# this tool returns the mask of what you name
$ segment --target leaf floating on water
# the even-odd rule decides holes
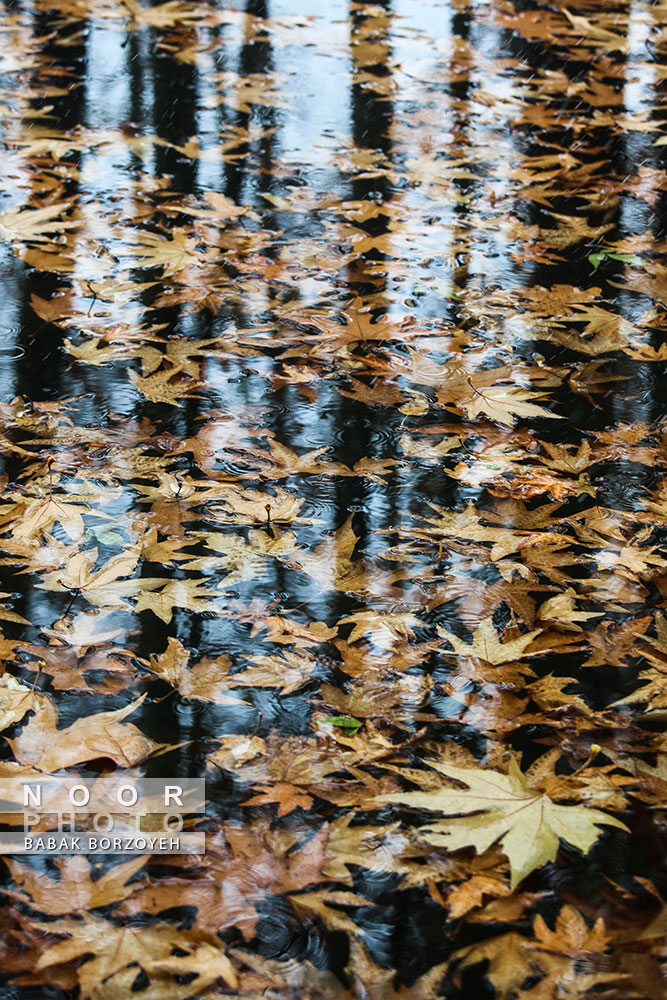
[[[451,815],[458,818],[440,820],[420,828],[422,836],[430,843],[454,851],[473,846],[481,854],[498,840],[510,863],[512,890],[532,871],[556,859],[560,839],[587,853],[601,834],[600,826],[614,826],[627,831],[627,826],[611,815],[582,805],[561,805],[529,785],[515,760],[511,758],[507,774],[481,768],[476,770],[430,761],[430,765],[443,775],[466,786],[466,791],[444,786],[429,792],[410,792],[384,797],[383,801]]]
[[[161,745],[148,738],[132,723],[122,723],[126,718],[135,711],[145,699],[143,695],[122,709],[83,716],[64,729],[57,729],[57,713],[49,699],[42,702],[18,737],[8,741],[16,758],[20,763],[33,765],[46,772],[53,772],[77,764],[102,758],[109,758],[121,767],[129,767],[156,751]]]
[[[25,206],[12,208],[0,214],[0,238],[7,240],[17,240],[29,242],[46,243],[65,230],[75,228],[81,224],[77,221],[63,216],[65,212],[72,208],[73,202],[69,201],[56,204],[52,204],[41,208]]]
[[[335,726],[348,730],[354,734],[356,732],[362,727],[363,722],[350,716],[329,716],[319,720],[324,724]]]
[[[324,5],[122,0],[27,0],[0,9],[3,324],[0,342],[0,722],[5,739],[0,779],[19,784],[59,770],[76,780],[101,777],[113,790],[158,774],[208,777],[207,816],[183,815],[183,830],[206,836],[204,855],[6,857],[0,947],[6,990],[18,1000],[43,994],[97,1000],[188,1000],[199,997],[419,1000],[444,995],[514,1000],[663,1000],[665,919],[663,857],[667,784],[667,467],[663,369],[667,356],[664,137],[667,19],[663,3],[520,4],[430,0]],[[141,816],[142,833],[163,829],[164,814]],[[42,814],[31,830],[54,834],[59,818]],[[23,816],[5,813],[5,830],[20,831]]]

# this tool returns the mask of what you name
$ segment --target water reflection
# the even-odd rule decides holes
[[[40,766],[27,745],[36,729],[17,712],[13,679],[35,685],[37,714],[57,705],[59,729],[138,700],[131,724],[165,748],[136,767],[210,776],[212,849],[200,866],[186,857],[151,866],[151,880],[113,900],[112,927],[175,912],[206,948],[230,947],[233,964],[196,993],[224,982],[237,995],[381,997],[486,995],[550,1000],[561,981],[587,997],[613,980],[652,1000],[627,942],[655,935],[663,849],[641,852],[660,832],[665,577],[661,378],[664,374],[662,231],[661,7],[627,2],[586,12],[437,0],[335,0],[322,10],[300,0],[249,0],[241,6],[27,0],[0,15],[4,52],[1,348],[3,649],[9,682],[5,761]],[[548,852],[520,883],[511,882],[506,841],[450,838],[468,853],[429,840],[430,796],[445,783],[429,762],[508,776],[509,760],[557,808],[596,808],[628,824]],[[144,990],[124,964],[95,985],[97,1000]],[[33,930],[8,908],[8,976],[28,974],[11,943],[19,926],[31,954]],[[185,998],[171,965],[142,968],[154,991]],[[83,961],[48,987],[62,1000],[87,989]],[[402,808],[395,795],[422,788],[421,813]],[[108,749],[80,762],[91,771],[119,762]],[[165,963],[196,946],[186,933],[158,961]],[[13,995],[30,996],[43,980],[35,973]],[[516,976],[498,959],[505,949],[516,949]]]

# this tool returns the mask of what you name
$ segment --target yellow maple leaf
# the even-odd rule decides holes
[[[493,619],[490,615],[482,621],[475,630],[472,643],[468,644],[452,633],[438,626],[438,633],[454,647],[454,655],[477,657],[495,665],[511,662],[531,654],[527,651],[535,638],[541,634],[541,628],[502,643],[493,623]]]
[[[206,258],[197,248],[197,240],[187,234],[185,230],[172,228],[169,239],[147,231],[137,231],[132,234],[136,244],[126,248],[125,253],[136,258],[138,267],[147,268],[164,267],[163,275],[171,275],[186,268],[202,264]]]
[[[455,817],[435,821],[419,830],[427,842],[453,851],[472,846],[481,854],[498,841],[510,864],[512,890],[533,870],[555,859],[561,839],[587,853],[599,837],[601,824],[628,829],[623,823],[607,813],[581,805],[560,805],[528,783],[516,761],[512,758],[507,774],[484,768],[468,768],[431,761],[430,765],[446,777],[466,785],[465,790],[444,785],[436,790],[400,793],[382,797],[378,800],[446,814]]]
[[[121,709],[81,717],[68,727],[61,729],[57,728],[58,717],[54,703],[48,698],[42,699],[34,715],[16,738],[7,740],[15,756],[20,763],[33,765],[46,772],[52,772],[84,762],[101,758],[109,758],[122,767],[129,767],[153,753],[161,746],[147,737],[132,723],[122,724],[126,717],[136,710],[146,698],[142,696]]]
[[[513,385],[498,385],[483,388],[483,391],[475,389],[473,399],[462,401],[459,405],[469,419],[482,415],[507,426],[513,426],[514,417],[537,417],[553,419],[565,419],[559,415],[551,413],[543,407],[535,404],[534,399],[543,398],[544,393],[538,393]]]
[[[85,528],[81,514],[91,509],[86,505],[78,501],[73,503],[52,497],[44,500],[38,499],[24,507],[12,530],[13,538],[26,538],[45,531],[53,524],[58,521],[73,541],[77,541],[83,536]]]
[[[21,207],[15,206],[0,215],[0,238],[9,241],[16,240],[34,242],[50,242],[53,237],[64,230],[77,227],[80,223],[74,220],[62,218],[62,213],[72,207],[73,202],[69,201],[50,205],[43,208]]]
[[[44,698],[11,674],[5,674],[0,680],[0,731],[4,730],[14,723],[19,722],[28,711],[38,709],[41,702]]]
[[[146,589],[166,582],[158,578],[141,580],[142,590],[138,593],[135,611],[151,610],[155,615],[167,623],[172,621],[174,607],[185,608],[198,614],[204,611],[220,613],[221,599],[219,592],[206,587],[203,579],[170,580],[158,591]],[[210,600],[214,597],[218,600]]]

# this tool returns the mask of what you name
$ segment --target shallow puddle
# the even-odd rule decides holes
[[[1,120],[0,504],[2,788],[54,774],[83,781],[206,778],[207,816],[187,815],[185,832],[206,834],[206,853],[4,853],[1,954],[6,1000],[175,1000],[220,996],[368,1000],[663,1000],[667,991],[665,881],[667,598],[665,159],[666,4],[625,0],[579,4],[443,0],[186,2],[23,0],[0,13]],[[23,829],[9,812],[0,838]],[[48,815],[32,826],[45,837],[55,828]]]

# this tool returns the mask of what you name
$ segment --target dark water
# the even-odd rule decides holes
[[[665,503],[665,284],[664,5],[634,2],[580,6],[406,0],[133,5],[61,1],[5,4],[2,14],[2,291],[0,369],[5,670],[57,706],[59,728],[147,697],[127,721],[168,751],[136,763],[146,774],[207,776],[211,846],[205,860],[153,858],[135,878],[138,891],[93,909],[114,928],[166,922],[183,934],[180,956],[208,935],[227,946],[239,979],[188,980],[135,958],[108,966],[88,993],[84,962],[36,970],[53,913],[23,896],[16,869],[6,872],[3,959],[11,998],[244,996],[410,998],[664,997],[664,737],[667,570]],[[447,852],[416,833],[434,817],[374,800],[417,788],[430,760],[505,772],[512,757],[541,793],[608,812],[629,829],[606,826],[588,852],[561,840],[558,855],[511,889],[503,850]],[[502,643],[535,631],[533,646],[513,657],[480,645],[484,622]],[[154,666],[171,639],[190,654],[177,681]],[[59,931],[96,953],[85,910]],[[96,774],[119,763],[84,754],[69,768]],[[81,511],[83,527],[50,509],[50,496]],[[18,714],[3,735],[20,736],[32,723]],[[22,862],[57,880],[53,860]],[[203,905],[217,885],[224,903]],[[542,927],[557,928],[559,952]]]

